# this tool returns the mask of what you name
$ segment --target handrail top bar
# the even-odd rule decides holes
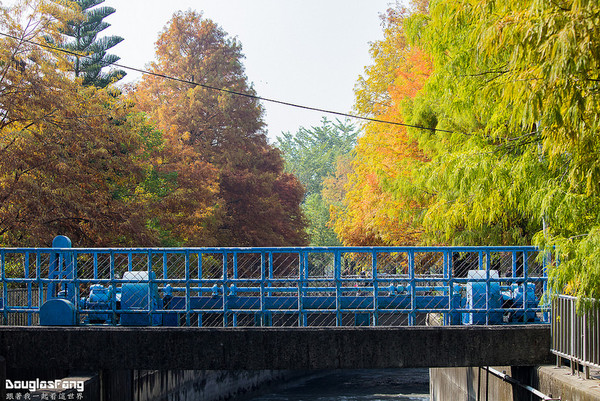
[[[332,247],[175,247],[171,248],[159,247],[121,247],[99,248],[61,248],[43,247],[37,248],[33,247],[27,248],[0,248],[0,252],[6,252],[10,253],[17,252],[43,252],[108,253],[149,253],[184,253],[188,252],[207,253],[223,253],[227,252],[248,253],[273,252],[280,253],[314,252],[329,253],[342,252],[346,253],[353,252],[368,253],[373,252],[394,252],[398,253],[413,252],[445,252],[449,251],[460,252],[536,252],[542,250],[536,246],[527,246],[404,246],[346,247],[342,246]]]

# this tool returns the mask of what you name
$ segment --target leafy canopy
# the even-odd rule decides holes
[[[302,205],[302,209],[308,221],[308,234],[312,245],[319,246],[331,246],[340,245],[335,233],[329,225],[331,203],[322,195],[325,180],[333,175],[339,159],[347,156],[355,145],[359,130],[352,124],[347,121],[343,122],[339,121],[332,122],[323,117],[321,126],[315,126],[308,128],[301,127],[294,135],[288,132],[278,137],[276,145],[283,153],[286,163],[286,171],[295,175],[303,186],[305,190],[305,197]]]
[[[433,160],[420,179],[435,195],[435,200],[427,212],[424,225],[433,238],[472,243],[536,243],[557,251],[562,263],[550,271],[550,284],[554,291],[567,291],[584,299],[590,297],[600,298],[600,267],[594,247],[598,240],[599,213],[598,123],[599,7],[596,2],[582,1],[548,2],[544,1],[482,2],[446,0],[431,2],[431,15],[413,18],[411,37],[431,54],[434,61],[434,72],[419,100],[435,112],[439,128],[452,130],[455,134],[413,132]],[[410,118],[419,122],[424,115],[412,112]]]
[[[190,215],[174,213],[172,221],[156,219],[159,226],[172,232],[181,222],[186,228],[186,243],[228,246],[273,246],[305,244],[304,221],[299,207],[303,194],[302,188],[293,175],[284,172],[284,163],[278,150],[268,144],[263,128],[262,107],[255,98],[238,96],[197,86],[175,82],[152,76],[146,76],[136,88],[134,96],[140,110],[148,114],[164,134],[167,147],[177,150],[170,155],[175,159],[164,168],[172,167],[174,163],[187,164],[199,168],[196,179],[180,184],[179,189],[199,193],[200,199],[214,191],[204,212]],[[241,45],[214,22],[193,11],[175,13],[161,34],[156,44],[156,60],[150,67],[152,71],[232,91],[254,94],[243,69]],[[182,155],[186,155],[186,160],[178,160]],[[195,200],[187,195],[183,199]]]

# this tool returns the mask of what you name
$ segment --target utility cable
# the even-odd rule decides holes
[[[379,119],[361,116],[353,114],[336,111],[298,104],[289,102],[260,96],[213,86],[171,76],[162,73],[150,71],[117,63],[108,63],[103,66],[113,66],[143,74],[157,77],[221,92],[244,97],[295,108],[313,111],[372,122],[386,124],[394,125],[436,132],[454,133],[452,131],[421,126]],[[0,35],[50,50],[64,53],[69,55],[91,59],[91,57],[86,55],[82,55],[75,52],[45,44],[36,42],[24,38],[20,38],[0,31]]]

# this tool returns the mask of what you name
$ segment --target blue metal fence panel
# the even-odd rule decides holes
[[[547,317],[538,303],[546,286],[546,258],[534,247],[307,247],[259,248],[0,248],[1,312],[4,324],[13,324],[20,315],[27,317],[26,324],[36,324],[41,306],[49,299],[59,296],[74,304],[80,324],[90,323],[90,317],[110,316],[104,324],[119,324],[123,321],[153,324],[200,326],[278,326],[419,325],[434,322],[446,325],[472,322],[474,314],[481,314],[487,324],[514,322],[528,323],[544,321]],[[143,286],[148,301],[141,304],[124,298],[141,292],[131,290],[131,277],[139,277],[136,283]],[[90,301],[95,290],[105,289],[104,296],[92,299],[106,299],[103,309]],[[469,305],[466,300],[468,282],[475,289],[470,297],[482,297]],[[14,301],[9,294],[16,291],[25,291],[26,299]],[[469,270],[481,270],[483,274],[474,279],[466,277]],[[501,297],[502,306],[491,300]],[[148,318],[133,318],[144,313]],[[535,297],[527,296],[533,290]],[[139,271],[147,274],[130,274]]]

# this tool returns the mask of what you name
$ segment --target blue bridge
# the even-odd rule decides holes
[[[546,288],[546,260],[535,247],[406,247],[248,248],[113,248],[100,249],[72,248],[68,237],[55,238],[52,249],[0,249],[1,298],[0,309],[5,324],[14,325],[74,326],[87,325],[231,327],[298,326],[302,327],[347,326],[483,325],[539,323],[547,322],[547,317],[539,302]]]
[[[534,247],[413,247],[249,248],[72,248],[69,238],[57,236],[51,248],[0,248],[0,315],[4,325],[0,327],[0,368],[30,369],[46,362],[69,369],[303,369],[418,367],[507,365],[522,366],[551,362],[549,317],[540,303],[546,287],[546,267],[549,260]]]

